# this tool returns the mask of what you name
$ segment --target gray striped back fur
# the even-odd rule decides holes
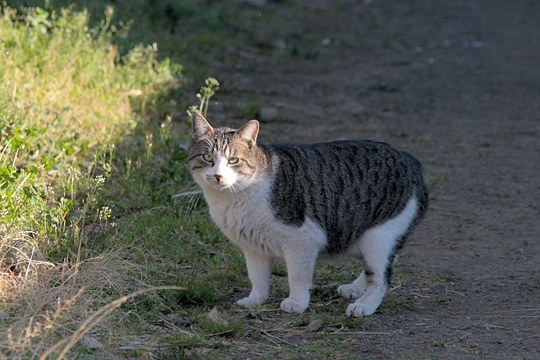
[[[342,253],[367,230],[393,217],[402,211],[410,198],[416,196],[419,206],[415,222],[422,217],[428,205],[428,198],[420,163],[409,153],[397,150],[384,143],[369,141],[341,141],[328,143],[305,145],[268,145],[259,147],[269,156],[275,155],[279,160],[278,166],[271,170],[276,174],[272,188],[271,203],[277,218],[287,224],[302,226],[307,215],[313,219],[325,230],[328,240],[327,252],[331,254]],[[402,245],[400,240],[396,249]]]

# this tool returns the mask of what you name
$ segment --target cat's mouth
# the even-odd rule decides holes
[[[224,180],[223,178],[217,178],[213,176],[211,177],[207,177],[207,182],[209,186],[216,190],[225,190],[232,187],[234,184]]]
[[[210,184],[212,185],[211,186],[216,189],[220,190],[224,190],[232,186],[230,184],[214,182]]]

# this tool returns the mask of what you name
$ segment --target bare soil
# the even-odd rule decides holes
[[[430,191],[431,205],[427,216],[409,240],[400,257],[394,287],[380,309],[343,343],[349,354],[357,354],[359,358],[508,359],[540,359],[540,19],[540,2],[531,0],[505,1],[376,1],[299,1],[292,7],[270,1],[259,9],[263,13],[270,6],[278,17],[295,26],[297,35],[271,43],[282,56],[242,55],[249,66],[234,66],[225,60],[218,71],[228,73],[236,86],[219,99],[223,111],[213,117],[218,122],[239,125],[247,119],[241,112],[251,101],[278,110],[279,117],[262,123],[260,142],[303,143],[343,139],[369,138],[384,141],[414,154],[423,162]],[[281,338],[297,346],[295,358],[327,358],[326,354],[301,350],[327,333],[323,331]],[[281,359],[280,350],[270,350],[266,353]],[[255,353],[245,357],[258,358]]]

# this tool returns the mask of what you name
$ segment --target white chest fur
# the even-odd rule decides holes
[[[206,189],[204,193],[209,206],[212,219],[228,238],[242,248],[246,248],[272,256],[281,258],[289,249],[308,246],[322,249],[326,244],[326,237],[323,230],[310,219],[306,219],[305,223],[299,227],[286,225],[276,220],[269,201],[272,179],[268,178],[252,184],[249,188],[240,193],[235,194],[227,191],[218,191]]]

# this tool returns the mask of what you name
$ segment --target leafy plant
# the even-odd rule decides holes
[[[202,86],[200,90],[196,95],[200,102],[198,106],[194,105],[190,106],[187,110],[188,118],[188,124],[191,125],[193,116],[197,111],[205,116],[207,115],[210,98],[216,93],[219,88],[219,82],[214,78],[207,78],[205,81],[205,85]]]

